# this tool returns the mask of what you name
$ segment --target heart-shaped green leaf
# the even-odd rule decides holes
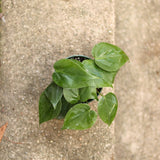
[[[109,72],[102,69],[97,66],[93,60],[85,60],[81,63],[83,64],[85,69],[91,74],[95,76],[99,77],[99,79],[97,83],[99,84],[99,87],[112,87],[112,85],[114,81],[114,79],[117,73],[117,71],[113,72]]]
[[[57,105],[55,111],[51,103],[47,97],[44,92],[43,92],[40,97],[39,104],[39,122],[40,124],[44,122],[52,119],[57,117],[59,114],[61,110],[61,106],[62,104],[60,100]]]
[[[59,86],[63,87],[64,88],[81,88],[91,86],[96,86],[97,84],[97,79],[99,79],[99,78],[86,72],[86,70],[82,67],[82,63],[81,66],[78,61],[78,63],[72,60],[68,59],[62,59],[58,61],[54,64],[55,71],[57,71],[53,73],[53,79],[55,83]]]
[[[119,70],[121,66],[125,64],[129,59],[126,54],[125,54],[123,50],[122,50],[118,47],[114,45],[107,43],[101,42],[103,43],[100,43],[94,46],[93,51],[92,49],[92,54],[95,58],[95,62],[98,66],[104,70],[109,71],[115,71]]]
[[[78,104],[74,106],[68,111],[64,120],[63,128],[61,129],[68,129],[81,130],[89,128],[95,123],[97,116],[97,114],[92,110],[90,110],[90,106],[87,104]]]
[[[45,94],[49,100],[52,104],[54,108],[55,110],[56,108],[56,107],[62,96],[63,90],[61,87],[57,86],[58,85],[53,82],[51,82],[51,83],[45,90]]]
[[[109,125],[111,124],[115,117],[117,111],[118,103],[116,96],[112,93],[108,93],[107,95],[101,97],[98,103],[98,113],[100,117],[103,121]]]
[[[79,89],[80,99],[81,102],[85,102],[90,99],[97,99],[97,91],[95,87],[83,87],[85,88],[81,88]]]
[[[72,104],[76,104],[80,99],[79,93],[79,89],[75,88],[64,88],[63,90],[63,94],[65,98],[68,102]]]
[[[69,59],[72,61],[75,63],[76,63],[82,67],[83,69],[83,67],[82,63],[78,60],[74,59]]]

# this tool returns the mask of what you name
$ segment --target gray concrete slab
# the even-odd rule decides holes
[[[116,44],[126,51],[130,58],[130,63],[123,67],[116,78],[115,87],[115,91],[118,97],[119,101],[119,107],[118,114],[116,118],[115,126],[116,146],[115,145],[116,160],[160,160],[160,97],[160,29],[160,1],[156,0],[145,0],[141,1],[131,0],[130,1],[124,0],[116,0],[116,6],[115,4],[116,12],[116,31],[115,35],[116,39]]]
[[[107,1],[99,0],[45,0],[5,0],[2,7],[6,22],[2,24],[1,51],[0,87],[0,126],[7,122],[8,124],[5,134],[0,145],[0,160],[83,160],[111,160],[114,156],[114,148],[113,144],[114,138],[114,124],[109,128],[102,122],[98,120],[93,128],[85,131],[61,131],[62,121],[58,120],[52,120],[39,126],[38,121],[38,102],[40,94],[50,82],[53,69],[53,63],[58,59],[67,57],[74,54],[81,54],[91,56],[91,50],[94,45],[100,41],[104,41],[114,43],[114,0]],[[95,103],[91,106],[95,109]]]

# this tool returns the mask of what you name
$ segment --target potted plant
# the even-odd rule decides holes
[[[39,122],[40,124],[46,121],[56,118],[60,119],[64,118],[64,123],[62,129],[69,129],[80,130],[87,129],[93,126],[95,122],[97,117],[97,113],[90,109],[89,102],[94,99],[98,101],[98,105],[97,112],[102,121],[110,126],[116,115],[118,105],[118,101],[114,93],[107,93],[105,96],[100,93],[102,87],[113,87],[114,79],[117,73],[121,66],[125,64],[129,59],[127,55],[118,47],[114,45],[107,43],[102,42],[94,46],[92,50],[92,55],[94,59],[82,56],[75,56],[64,59],[58,60],[54,65],[55,71],[52,76],[53,80],[49,85],[43,92],[40,97],[39,104]],[[99,93],[101,96],[99,99]]]

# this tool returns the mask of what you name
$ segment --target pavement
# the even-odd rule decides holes
[[[61,160],[111,160],[114,156],[114,124],[110,127],[106,127],[108,126],[98,119],[94,127],[85,131],[80,131],[60,130],[64,121],[56,120],[52,120],[39,126],[38,111],[38,103],[40,94],[48,85],[52,81],[53,64],[58,60],[73,55],[85,55],[91,57],[91,50],[95,44],[102,41],[106,41],[110,43],[114,43],[114,28],[115,24],[114,13],[114,1],[108,1],[104,4],[102,0],[96,0],[92,1],[88,0],[45,0],[26,0],[22,1],[16,0],[5,0],[2,4],[2,8],[5,20],[1,25],[1,59],[0,82],[0,127],[7,122],[9,122],[0,145],[0,160]],[[91,106],[96,109],[95,102]]]
[[[17,0],[6,0],[2,2],[2,9],[5,21],[2,21],[0,26],[1,34],[0,67],[0,126],[9,123],[0,144],[0,160],[160,160],[160,117],[159,119],[160,111],[160,40],[160,0],[144,0],[140,1],[132,0],[110,0],[106,1],[98,0],[45,0],[25,0],[21,1]],[[115,44],[122,48],[130,58],[130,62],[120,69],[115,80],[114,91],[118,98],[119,104],[118,111],[115,122],[109,128],[98,119],[93,128],[85,131],[79,131],[61,130],[63,120],[52,120],[39,126],[38,121],[38,102],[40,94],[50,82],[53,69],[54,62],[61,58],[63,58],[73,55],[85,55],[91,57],[91,50],[95,44],[103,41]],[[92,102],[91,107],[96,111],[96,103]],[[109,91],[104,89],[104,93]]]
[[[116,23],[115,34],[115,41],[118,46],[122,48],[126,52],[130,59],[130,63],[124,66],[121,70],[116,78],[115,87],[115,92],[118,97],[119,101],[119,107],[118,112],[115,123],[115,135],[116,139],[115,150],[115,160],[160,160],[160,90],[160,22],[160,1],[156,0],[145,0],[141,1],[131,0],[130,1],[124,0],[119,1],[117,0],[115,2]]]

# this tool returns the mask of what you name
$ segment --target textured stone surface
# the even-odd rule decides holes
[[[119,101],[119,105],[118,114],[116,118],[115,125],[116,146],[115,147],[116,156],[116,160],[160,160],[160,91],[160,0],[144,0],[140,1],[134,0],[126,1],[128,0],[116,0],[116,6],[115,4],[116,12],[116,35],[115,33],[116,40],[116,44],[126,51],[130,58],[130,63],[123,67],[119,73],[116,78],[115,87],[115,92],[118,97]]]
[[[114,154],[113,148],[114,132],[114,124],[109,128],[99,120],[98,120],[93,128],[85,131],[61,131],[62,121],[56,120],[52,120],[39,126],[38,121],[38,102],[40,94],[50,82],[53,69],[53,63],[58,59],[67,57],[74,54],[81,54],[90,56],[92,47],[97,43],[101,41],[114,43],[114,1],[95,0],[44,0],[12,0],[5,0],[3,3],[3,11],[6,22],[2,24],[1,51],[0,87],[0,126],[7,122],[8,124],[5,134],[0,145],[0,160],[7,160],[13,159],[18,160],[103,160],[111,160]],[[92,107],[95,108],[93,103]]]

